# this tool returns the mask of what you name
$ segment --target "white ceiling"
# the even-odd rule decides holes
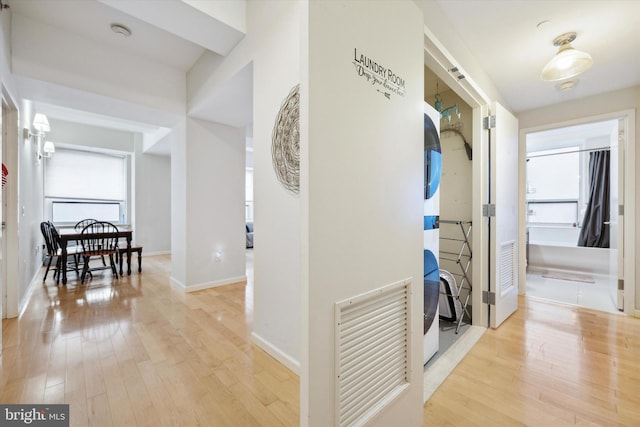
[[[186,39],[176,36],[162,29],[94,0],[50,0],[46,1],[40,0],[9,0],[11,14],[19,14],[40,22],[56,27],[103,44],[130,52],[161,64],[173,67],[186,73],[206,49]],[[114,34],[110,28],[110,23],[122,23],[132,30],[132,36],[127,38]]]
[[[514,0],[415,0],[426,14],[435,2],[441,7],[451,22],[452,28],[490,77],[512,111],[517,112],[640,84],[640,26],[636,23],[640,13],[640,1]],[[219,49],[221,55],[229,51],[242,36],[234,33],[234,29],[212,18],[207,25],[190,26],[189,14],[163,13],[163,5],[178,7],[183,3],[176,0],[157,1],[153,14],[130,13],[145,18],[146,22],[122,11],[108,5],[131,4],[144,5],[145,1],[129,0],[125,3],[114,0],[57,0],[53,1],[8,0],[12,14],[20,14],[33,20],[59,27],[83,37],[136,54],[163,65],[186,72],[204,52],[216,48],[201,42],[204,35],[212,39],[212,28],[220,28],[220,38],[227,40],[228,45]],[[558,34],[574,30],[578,35],[572,46],[592,54],[594,66],[580,77],[578,86],[571,91],[559,92],[552,83],[541,81],[540,70],[556,51],[552,41]],[[200,117],[213,117],[217,114],[230,114],[222,98],[233,97],[233,93],[219,94],[195,114]],[[97,118],[95,112],[86,119],[119,129],[138,129],[142,132],[149,132],[149,124],[113,120],[110,124],[109,117]],[[118,37],[108,27],[114,21],[132,28],[133,36],[128,38]],[[251,114],[249,102],[239,103],[235,97],[234,102],[239,112],[237,117],[246,117]],[[182,25],[172,26],[171,32],[158,27],[169,16]],[[60,114],[67,121],[75,112],[49,107],[53,114]],[[240,83],[247,81],[245,73],[236,79]],[[77,121],[83,122],[83,112],[77,112]],[[537,24],[545,20],[550,22],[537,28]]]
[[[452,23],[452,30],[457,34],[492,80],[511,110],[517,112],[628,87],[640,84],[640,1],[634,0],[583,1],[573,0],[436,0]],[[553,56],[558,49],[552,45],[552,40],[560,34],[572,31],[578,33],[572,47],[588,52],[595,62],[591,69],[579,76],[579,84],[572,90],[564,92],[557,91],[554,83],[542,81],[540,76],[542,68]],[[418,1],[426,14],[431,1]],[[550,22],[537,27],[542,20]]]

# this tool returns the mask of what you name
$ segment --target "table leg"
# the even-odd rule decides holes
[[[67,274],[66,276],[67,270],[67,252],[66,241],[65,244],[61,245],[61,267],[62,281],[63,285],[67,285]],[[58,281],[60,277],[60,271],[58,271]]]
[[[127,240],[127,274],[130,275],[131,275],[131,240],[129,237]]]

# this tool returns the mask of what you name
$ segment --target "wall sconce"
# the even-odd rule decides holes
[[[33,126],[38,132],[40,134],[44,135],[45,132],[49,132],[50,130],[50,126],[47,118],[45,114],[37,113],[34,118],[33,125]]]
[[[32,126],[36,129],[36,133],[32,133],[29,129],[24,128],[24,138],[32,141],[35,145],[35,150],[36,158],[38,161],[44,157],[50,158],[53,153],[55,153],[55,146],[53,142],[49,141],[42,142],[47,132],[50,132],[50,126],[46,115],[40,113],[36,113]]]
[[[50,158],[55,151],[55,146],[53,142],[51,141],[45,141],[44,145],[43,146],[43,157],[48,158]]]

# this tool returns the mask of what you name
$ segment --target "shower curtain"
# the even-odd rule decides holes
[[[587,206],[581,228],[578,242],[578,246],[592,247],[609,248],[610,242],[609,225],[604,223],[610,221],[610,150],[603,150],[590,153],[589,168],[589,197]]]

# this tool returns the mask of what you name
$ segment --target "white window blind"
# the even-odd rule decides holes
[[[99,153],[64,149],[60,149],[46,162],[44,191],[47,198],[65,198],[124,201],[126,197],[126,179],[125,158],[116,156]]]

